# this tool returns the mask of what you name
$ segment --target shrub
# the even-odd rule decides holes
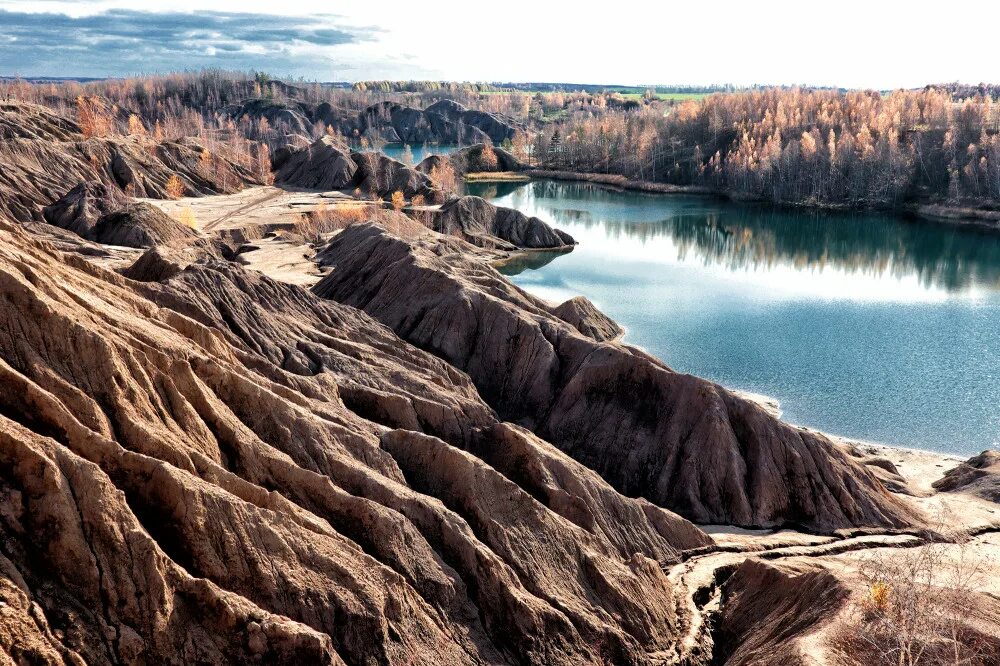
[[[432,167],[429,176],[433,184],[438,188],[449,194],[456,192],[458,188],[458,183],[455,171],[449,160],[444,160]]]
[[[112,132],[112,122],[110,114],[101,100],[94,97],[79,96],[76,100],[79,123],[82,132],[86,138],[109,136]]]
[[[146,136],[147,134],[145,126],[139,116],[135,114],[130,114],[128,118],[128,134],[134,136]]]
[[[869,590],[839,621],[832,635],[835,646],[848,663],[861,665],[878,664],[895,664],[899,666],[950,665],[984,666],[1000,662],[1000,641],[981,633],[972,621],[981,602],[978,589],[986,569],[982,560],[967,551],[968,540],[963,534],[944,536],[945,542],[933,542],[907,549],[879,550],[861,560],[858,574]],[[947,535],[948,530],[942,527],[937,533]]]

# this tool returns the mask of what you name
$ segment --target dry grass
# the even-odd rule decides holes
[[[309,220],[320,233],[342,230],[354,224],[362,223],[368,220],[372,213],[372,206],[354,203],[331,206],[322,202],[316,209],[309,214]]]
[[[981,630],[977,623],[983,611],[984,596],[977,591],[988,568],[981,558],[976,558],[966,549],[967,537],[939,529],[949,543],[930,543],[913,549],[877,552],[863,561],[859,572],[867,590],[838,622],[832,633],[833,644],[847,662],[859,666],[875,664],[893,664],[897,666],[950,665],[984,666],[1000,663],[1000,639]]]
[[[520,172],[471,172],[466,174],[464,178],[466,182],[526,182],[532,179],[527,175]]]

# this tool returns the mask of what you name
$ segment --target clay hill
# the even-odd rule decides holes
[[[934,482],[934,488],[940,491],[949,492],[970,492],[993,502],[1000,502],[1000,451],[987,450],[950,470],[940,479]]]
[[[939,579],[906,588],[910,563],[933,561],[946,570],[1000,550],[995,452],[966,461],[840,440],[785,423],[765,406],[703,379],[687,375],[619,340],[623,329],[583,297],[551,304],[522,291],[497,272],[495,263],[572,252],[575,239],[539,220],[474,197],[446,199],[425,173],[377,153],[351,152],[331,138],[288,144],[273,155],[275,186],[254,187],[253,175],[224,160],[207,170],[203,146],[193,139],[157,142],[145,137],[84,137],[76,123],[40,106],[2,103],[0,124],[0,662],[15,664],[341,664],[353,666],[556,665],[678,666],[881,663],[901,632],[871,619],[878,608],[927,609],[915,641],[929,657],[985,666],[1000,660],[1000,565],[983,564],[980,579],[960,590]],[[365,130],[441,137],[473,127],[493,141],[506,130],[456,105],[440,103],[421,110],[382,106]],[[233,117],[263,115],[290,126],[321,111],[296,103],[260,103],[229,109]],[[393,212],[378,200],[398,191],[431,204]],[[480,167],[480,145],[448,158],[459,173]],[[180,177],[191,200],[166,201],[165,182]],[[865,571],[879,557],[885,563],[875,579]],[[946,511],[961,517],[949,525],[932,516]]]
[[[99,181],[83,182],[50,206],[45,207],[42,212],[46,223],[70,231],[88,240],[107,245],[147,248],[163,244],[185,244],[197,238],[195,231],[147,203],[130,201]]]
[[[252,98],[223,108],[223,113],[237,121],[245,118],[256,124],[265,119],[270,126],[278,130],[281,146],[295,143],[300,137],[311,136],[314,123],[329,125],[346,137],[364,137],[385,142],[418,144],[427,143],[474,144],[489,141],[498,145],[505,140],[512,140],[517,132],[525,130],[515,120],[495,114],[468,108],[452,100],[441,100],[421,109],[390,101],[375,104],[358,113],[335,107],[326,102],[314,105],[292,99],[280,101],[272,99]]]
[[[512,252],[522,250],[541,250],[564,251],[571,250],[576,241],[569,234],[551,227],[537,217],[529,217],[514,209],[498,207],[479,197],[464,196],[450,199],[436,210],[421,212],[419,216],[430,228],[439,233],[460,238],[476,246]]]
[[[471,144],[489,141],[498,145],[505,140],[512,140],[520,128],[514,121],[486,112],[467,108],[461,104],[451,100],[441,100],[422,110],[393,102],[386,102],[374,105],[363,111],[356,121],[345,124],[341,131],[346,136],[362,135],[392,143],[425,143],[430,142],[460,144]]]
[[[417,165],[418,170],[429,174],[435,168],[440,166],[447,161],[456,174],[491,172],[522,171],[526,166],[510,153],[502,148],[491,146],[494,159],[488,160],[484,158],[485,144],[476,144],[458,150],[447,155],[430,155]]]
[[[386,198],[399,190],[408,200],[419,195],[429,202],[440,202],[444,200],[444,194],[435,188],[428,175],[377,152],[352,152],[340,146],[330,136],[326,136],[301,149],[286,149],[276,154],[274,159],[275,183],[284,187],[317,190],[339,190],[349,192],[357,191],[365,195]]]
[[[35,663],[252,663],[565,663],[640,662],[672,646],[681,618],[662,568],[678,561],[680,551],[711,543],[698,529],[670,512],[617,493],[598,476],[523,428],[501,422],[465,374],[402,341],[368,315],[226,263],[196,264],[161,284],[133,282],[55,250],[8,223],[0,225],[0,440],[0,520],[4,534],[0,619],[8,649]]]
[[[211,153],[195,138],[185,138],[156,142],[147,137],[85,137],[76,123],[43,107],[26,103],[0,102],[0,200],[0,212],[18,221],[41,220],[43,207],[54,202],[84,181],[95,181],[137,197],[167,198],[167,182],[175,175],[181,180],[184,194],[191,196],[234,192],[249,184],[259,184],[257,178],[247,169]]]
[[[483,398],[504,419],[523,424],[599,474],[626,496],[641,496],[699,522],[763,527],[792,523],[816,531],[861,526],[908,526],[915,517],[874,478],[825,438],[784,424],[757,406],[712,383],[674,371],[635,348],[596,340],[581,333],[579,324],[562,321],[541,302],[516,288],[480,260],[461,241],[443,238],[400,239],[375,226],[355,226],[336,236],[321,257],[334,271],[315,287],[316,294],[364,309],[418,348],[429,350],[469,374]]]

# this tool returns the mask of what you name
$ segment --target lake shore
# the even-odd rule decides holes
[[[941,478],[946,472],[967,460],[967,456],[869,441],[835,434],[796,424],[791,424],[806,431],[822,434],[839,446],[855,453],[860,453],[870,460],[880,459],[890,461],[901,476],[905,478],[915,492],[922,495],[929,495],[935,493],[931,483]],[[755,403],[777,418],[781,418],[780,401],[771,396],[735,389],[727,389],[739,396]]]
[[[679,194],[701,196],[710,196],[739,203],[761,203],[782,208],[805,209],[840,212],[880,210],[898,215],[903,218],[916,219],[921,221],[991,231],[1000,231],[1000,210],[981,209],[968,206],[950,205],[941,203],[911,204],[878,207],[866,206],[856,206],[809,201],[799,202],[774,202],[743,197],[721,190],[700,186],[688,186],[632,179],[616,174],[598,174],[563,170],[529,169],[522,173],[534,179],[547,179],[571,182],[586,182],[623,190],[656,194]],[[486,178],[476,178],[481,181],[490,180]]]

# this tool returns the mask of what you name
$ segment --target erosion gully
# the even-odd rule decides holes
[[[832,536],[813,536],[795,532],[779,532],[758,537],[739,544],[722,544],[689,551],[683,554],[681,562],[663,569],[677,592],[679,617],[685,624],[673,655],[663,655],[663,666],[703,666],[715,663],[714,646],[715,621],[720,610],[723,586],[740,564],[749,558],[776,560],[792,558],[823,558],[857,551],[890,548],[912,548],[943,541],[940,535],[925,530],[908,532],[864,530]],[[985,525],[967,531],[964,536],[972,541],[1000,531],[1000,525]]]

